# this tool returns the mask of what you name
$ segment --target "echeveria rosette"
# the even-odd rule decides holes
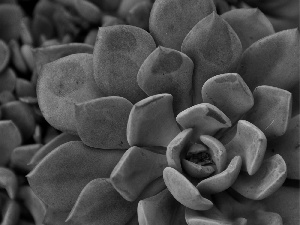
[[[201,103],[188,108],[178,114],[175,121],[173,110],[173,97],[169,94],[157,94],[149,97],[135,104],[131,111],[127,127],[127,136],[128,142],[132,147],[128,149],[112,172],[110,178],[115,189],[128,201],[136,201],[148,186],[161,193],[139,202],[138,215],[140,224],[156,224],[160,221],[164,221],[164,224],[172,224],[174,211],[181,210],[182,206],[176,204],[174,198],[184,206],[188,208],[186,215],[187,223],[191,224],[203,222],[207,220],[214,222],[228,222],[235,220],[245,223],[246,219],[255,224],[270,224],[275,221],[282,223],[280,216],[274,213],[264,212],[262,206],[256,209],[246,206],[233,217],[226,209],[219,211],[219,204],[224,204],[221,196],[227,195],[232,203],[237,205],[242,204],[235,201],[227,194],[219,194],[230,188],[247,198],[254,200],[259,200],[268,197],[282,185],[287,175],[286,164],[280,155],[264,158],[266,147],[266,136],[261,130],[251,123],[245,120],[239,120],[232,125],[230,119],[215,106],[209,103]],[[257,113],[263,106],[262,101],[276,110],[276,120],[284,122],[276,127],[272,127],[267,137],[278,136],[279,130],[285,132],[290,114],[291,106],[291,94],[284,90],[267,86],[258,87],[254,93],[255,98],[247,86],[238,74],[222,74],[209,79],[203,86],[203,100],[210,96],[210,100],[226,111],[230,118],[239,118],[243,116],[262,127],[271,123],[270,118],[262,113],[258,119]],[[157,181],[163,179],[170,193],[163,191],[164,187]],[[257,92],[264,92],[261,96],[257,97]],[[274,97],[274,93],[278,93],[278,98]],[[217,207],[212,205],[218,201]],[[180,221],[184,221],[182,214]],[[258,100],[256,105],[254,99]],[[222,105],[221,101],[227,103]]]

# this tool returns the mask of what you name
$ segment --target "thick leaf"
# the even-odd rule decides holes
[[[292,29],[279,32],[264,38],[256,42],[247,49],[243,54],[238,71],[238,72],[252,91],[258,86],[263,85],[267,85],[287,90],[293,94],[295,106],[299,106],[299,86],[300,82],[299,69],[299,29]]]
[[[234,31],[228,24],[228,23],[215,13],[214,12],[197,23],[188,34],[183,41],[181,48],[181,51],[190,57],[193,61],[195,66],[194,71],[193,87],[194,91],[194,104],[202,103],[201,89],[206,80],[216,75],[226,73],[235,72],[242,53],[242,48],[241,43],[237,35]]]
[[[12,39],[18,39],[18,38],[20,34],[21,23],[22,15],[22,9],[16,4],[1,4],[0,11],[0,28],[1,26],[0,38],[7,42]]]
[[[122,198],[119,194],[113,187],[109,180],[109,179],[100,178],[90,181],[84,188],[80,194],[73,208],[68,217],[67,221],[74,222],[80,224],[99,225],[116,224],[125,225],[133,217],[136,212],[137,206],[137,201],[133,202],[129,202]]]
[[[174,216],[179,205],[172,195],[171,194],[168,189],[166,189],[154,196],[143,200],[139,202],[137,212],[138,210],[138,215],[139,225],[158,225],[156,224],[165,225],[169,225],[173,224],[174,220]]]
[[[44,217],[46,213],[46,207],[42,201],[37,197],[29,186],[23,186],[20,190],[19,194],[25,205],[30,212],[34,219],[36,225],[42,225],[43,223]]]
[[[7,67],[10,57],[10,50],[6,43],[2,40],[0,38],[0,74],[1,74],[3,70]]]
[[[5,188],[9,197],[12,199],[15,199],[16,195],[17,195],[18,183],[17,177],[13,171],[7,168],[1,167],[0,168],[0,186],[1,188]]]
[[[9,120],[13,121],[20,131],[22,138],[23,141],[27,141],[34,134],[36,123],[31,107],[27,104],[23,103],[19,101],[12,101],[14,102],[9,102],[1,106],[2,115],[2,119]]]
[[[30,186],[38,197],[47,205],[54,210],[59,209],[63,211],[71,210],[71,209],[84,186],[92,180],[96,178],[107,178],[125,151],[119,150],[108,150],[94,149],[86,146],[81,142],[75,142],[71,141],[62,145],[45,157],[34,169],[29,175],[27,175]]]
[[[163,174],[164,180],[168,189],[177,201],[178,201],[185,206],[192,209],[197,210],[206,210],[210,209],[213,205],[213,203],[209,200],[201,196],[201,195],[197,189],[186,177],[176,170],[170,167],[168,167],[164,169]]]
[[[256,173],[262,163],[266,149],[267,141],[264,133],[252,124],[244,120],[239,120],[237,125],[237,129],[235,135],[232,140],[228,143],[223,143],[221,138],[221,141],[224,145],[227,151],[228,160],[230,160],[234,157],[238,155],[242,157],[243,162],[242,166],[242,170],[247,171],[250,176]],[[226,139],[226,135],[222,138]]]
[[[260,86],[255,89],[253,93],[254,99],[254,104],[253,108],[249,111],[244,119],[252,123],[256,126],[263,131],[267,138],[274,138],[282,135],[286,132],[289,120],[291,115],[292,102],[292,97],[291,93],[282,89],[277,88],[269,86]]]
[[[300,202],[300,191],[298,187],[293,187],[283,186],[277,190],[274,194],[269,197],[266,198],[261,201],[263,203],[267,210],[277,213],[282,216],[283,224],[286,225],[291,225],[300,224],[299,210]]]
[[[21,145],[22,139],[21,134],[19,130],[14,123],[10,120],[1,120],[0,123],[0,156],[1,154],[0,161],[0,166],[3,166],[7,164],[10,158],[12,152],[17,146]]]
[[[14,200],[9,199],[1,210],[3,210],[2,213],[2,218],[1,225],[17,225],[18,223],[21,212],[21,210],[18,202]]]
[[[214,136],[220,129],[227,128],[231,126],[231,122],[227,116],[220,110],[215,106],[209,103],[201,103],[203,104],[198,104],[191,107],[183,111],[177,115],[176,120],[184,129],[193,128],[193,132],[192,141],[199,141],[200,135],[209,135]]]
[[[266,153],[271,155],[275,154],[279,154],[284,160],[286,164],[287,168],[287,178],[300,180],[300,166],[299,168],[300,162],[300,139],[299,141],[300,133],[300,129],[299,131],[300,123],[300,114],[298,114],[298,115],[292,118],[289,122],[289,124],[286,133],[282,136],[275,139],[268,143],[268,148]]]
[[[149,151],[145,149],[134,146],[127,150],[118,163],[115,167],[110,176],[111,182],[115,189],[128,201],[135,201],[142,192],[150,183],[163,174],[163,170],[167,165],[166,156]]]
[[[259,9],[255,8],[248,8],[250,9],[243,8],[231,10],[221,15],[221,17],[231,26],[238,36],[242,44],[243,50],[245,50],[252,44],[260,39],[275,33],[274,29],[271,23],[268,19]]]
[[[187,147],[188,147],[190,143],[193,130],[192,128],[188,128],[190,129],[186,129],[181,132],[171,141],[167,147],[166,155],[167,163],[168,161],[168,166],[173,168],[182,173],[181,160],[182,157],[184,157],[188,149]]]
[[[102,16],[102,13],[100,9],[95,5],[89,1],[83,0],[76,0],[71,2],[74,2],[74,6],[79,15],[85,20],[91,23],[98,24],[100,24]]]
[[[149,21],[149,27],[151,35],[153,36],[157,44],[166,47],[178,50],[179,51],[182,43],[185,37],[189,32],[198,22],[211,13],[215,10],[215,6],[212,0],[205,0],[201,1],[195,0],[156,0],[152,8],[152,9]]]
[[[147,98],[140,101],[134,105],[130,113],[127,126],[127,139],[130,146],[150,147],[153,146],[162,146],[166,147],[170,142],[180,131],[180,130],[175,120],[172,105],[173,97],[169,94],[158,94]]]
[[[9,46],[11,51],[11,61],[13,65],[14,65],[17,70],[23,74],[29,73],[28,72],[28,68],[24,59],[21,52],[21,48],[19,43],[17,40],[13,39],[9,42]]]
[[[103,96],[103,95],[95,83],[93,76],[93,68],[92,63],[93,57],[91,54],[81,53],[70,55],[44,65],[37,84],[37,95],[40,108],[46,120],[54,127],[59,130],[65,131],[73,134],[77,134],[75,119],[75,104],[98,98]]]
[[[15,90],[17,77],[16,74],[13,69],[9,68],[7,68],[1,72],[0,73],[0,92],[6,91],[13,92]]]
[[[250,90],[247,85],[239,75],[235,73],[225,73],[227,74],[217,75],[207,80],[204,84],[202,88],[202,95],[203,101],[212,104],[222,111],[227,117],[231,120],[232,124],[234,123],[254,105],[254,99]]]
[[[200,193],[204,195],[209,195],[221,192],[229,188],[236,180],[240,172],[240,171],[242,164],[242,160],[240,156],[235,156],[231,161],[228,166],[225,170],[217,174],[203,180],[196,186]]]
[[[127,141],[126,136],[126,132],[128,117],[133,106],[131,102],[126,99],[122,97],[114,96],[107,97],[103,97],[75,105],[75,115],[77,132],[83,143],[90,147],[106,149],[127,149],[130,147]]]
[[[149,55],[141,66],[138,73],[137,78],[138,85],[142,88],[143,91],[150,96],[157,94],[168,93],[172,95],[174,99],[173,104],[175,115],[187,108],[192,106],[192,80],[193,70],[194,66],[192,61],[189,57],[182,53],[173,49],[167,48],[160,46]]]
[[[115,25],[117,26],[101,27],[99,29],[98,34],[94,49],[93,63],[95,80],[98,86],[106,95],[115,96],[120,96],[125,98],[132,102],[133,104],[141,100],[147,96],[139,87],[136,81],[136,76],[141,65],[148,56],[156,47],[153,39],[149,33],[140,28],[128,25]]]
[[[23,97],[35,97],[36,99],[36,89],[35,85],[31,82],[25,79],[21,78],[17,78],[16,80],[15,87],[15,92],[17,96],[19,99]]]
[[[42,159],[56,148],[61,145],[68,142],[73,141],[80,141],[81,139],[77,136],[66,133],[63,133],[54,138],[40,149],[32,158],[28,165],[31,165],[36,166]]]
[[[264,199],[272,194],[281,187],[285,180],[287,175],[287,169],[286,164],[281,156],[277,154],[273,156],[268,159],[264,160],[260,168],[254,175],[250,176],[245,173],[241,173],[234,184],[233,184],[232,188],[239,193],[244,196],[251,199],[258,200]]]
[[[55,210],[48,207],[47,207],[45,216],[43,222],[44,225],[80,225],[80,224],[73,222],[65,222],[68,217],[70,210],[65,211],[61,210]]]
[[[92,54],[93,52],[93,48],[91,45],[79,43],[68,43],[70,44],[53,45],[55,46],[43,47],[37,48],[33,50],[33,55],[34,55],[37,73],[40,74],[40,72],[43,66],[47,63],[54,61],[58,59],[72,54],[81,53],[87,53]]]
[[[149,29],[149,19],[151,11],[153,4],[152,2],[148,0],[149,1],[141,1],[136,3],[130,10],[126,16],[126,20],[129,25],[131,25],[142,28],[143,29],[148,31]]]
[[[34,155],[39,151],[42,146],[41,144],[32,144],[28,145],[23,145],[18,147],[14,149],[11,155],[10,162],[10,166],[14,168],[20,169],[25,172],[25,171],[28,172],[32,169],[33,169],[33,165],[28,165]]]

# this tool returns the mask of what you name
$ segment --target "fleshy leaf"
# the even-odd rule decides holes
[[[12,170],[8,169],[9,168],[0,167],[0,186],[1,188],[5,188],[8,194],[8,195],[11,199],[15,199],[17,192],[18,186],[18,182],[17,178],[15,174]]]
[[[200,1],[194,0],[190,1],[176,0],[157,0],[154,4],[150,15],[149,24],[149,29],[151,34],[154,38],[157,44],[166,47],[178,50],[179,51],[182,43],[185,37],[188,33],[198,22],[211,13],[215,10],[215,6],[212,0],[206,0]]]
[[[185,206],[192,209],[197,210],[207,210],[213,206],[213,203],[209,200],[205,198],[203,198],[199,192],[193,184],[185,177],[179,172],[171,167],[168,167],[164,169],[163,176],[167,187],[176,200],[178,201]]]
[[[75,124],[75,104],[98,98],[103,96],[103,95],[95,83],[93,76],[93,67],[92,65],[93,55],[84,53],[79,53],[77,54],[73,54],[44,65],[37,84],[37,95],[40,108],[46,120],[56,129],[76,134],[77,132]]]
[[[73,222],[81,224],[97,225],[118,224],[126,224],[132,217],[136,213],[137,203],[139,202],[129,202],[122,198],[119,194],[113,187],[109,180],[110,179],[100,178],[90,181],[84,188],[80,194],[73,208],[68,217],[67,221]]]
[[[194,68],[192,60],[189,57],[182,53],[173,49],[171,49],[159,46],[149,55],[141,66],[138,73],[137,78],[138,85],[142,88],[143,91],[150,96],[157,94],[168,93],[172,95],[174,99],[173,104],[175,115],[187,108],[192,106],[192,82],[193,68]]]
[[[232,187],[235,191],[248,198],[256,200],[260,200],[269,196],[274,193],[278,189],[279,189],[286,179],[287,173],[286,163],[281,156],[277,154],[273,156],[268,159],[264,160],[260,168],[254,175],[250,176],[245,173],[241,173]]]
[[[130,146],[139,146],[143,147],[152,146],[162,146],[166,147],[170,142],[180,131],[180,130],[175,120],[172,105],[173,97],[169,94],[161,94],[157,95],[154,95],[140,101],[134,105],[130,113],[127,126],[127,139]]]
[[[66,218],[67,219],[70,212],[70,210],[65,211],[61,210],[55,210],[48,207],[47,208],[46,213],[43,221],[43,225],[80,225],[79,223],[71,222],[65,222]]]
[[[3,3],[5,4],[1,4],[0,11],[0,28],[1,26],[0,39],[1,39],[7,42],[12,39],[18,39],[19,37],[21,28],[22,10],[17,4],[7,4]]]
[[[139,225],[155,225],[159,224],[162,225],[171,225],[173,221],[173,217],[179,205],[178,203],[171,194],[167,188],[156,195],[146,199],[142,200],[139,202],[137,212],[138,210],[138,215]]]
[[[12,152],[17,146],[21,145],[22,139],[21,134],[19,130],[14,123],[10,120],[1,120],[0,123],[0,156],[1,154],[0,161],[0,166],[3,166],[7,164],[10,158]]]
[[[167,163],[168,161],[168,166],[173,168],[180,172],[182,172],[181,161],[182,156],[184,156],[187,150],[187,146],[189,145],[191,136],[192,136],[193,130],[192,128],[188,128],[190,129],[186,129],[181,132],[171,141],[167,147],[166,155]]]
[[[33,50],[33,53],[35,61],[37,72],[39,75],[43,65],[52,62],[58,59],[72,54],[81,53],[87,53],[92,54],[93,52],[93,48],[91,45],[79,43],[70,43],[68,44],[64,44],[37,48]]]
[[[14,200],[9,199],[6,203],[3,208],[2,214],[3,214],[1,218],[2,218],[1,225],[17,225],[18,223],[21,212],[21,210],[18,202]]]
[[[148,56],[156,47],[152,36],[144,30],[140,28],[128,25],[114,25],[116,26],[100,27],[94,49],[93,59],[94,73],[95,80],[99,88],[108,96],[120,96],[125,98],[134,104],[147,96],[139,87],[136,81],[136,76],[141,65]]]
[[[85,20],[91,23],[96,24],[100,24],[102,16],[102,12],[101,12],[100,8],[93,4],[92,2],[84,0],[76,0],[72,2],[74,2],[74,6],[79,15]]]
[[[275,33],[274,29],[271,23],[268,19],[259,9],[255,8],[241,8],[237,9],[231,10],[221,15],[222,18],[231,26],[238,36],[242,44],[244,50],[248,48],[252,44],[260,39]]]
[[[194,104],[202,103],[201,89],[206,80],[216,75],[235,71],[240,59],[242,52],[242,48],[241,43],[237,35],[227,22],[223,20],[220,16],[213,12],[213,13],[204,18],[195,25],[185,38],[181,47],[181,51],[190,57],[194,63],[194,77],[193,81],[194,97]]]
[[[42,225],[43,223],[44,217],[46,213],[46,207],[42,201],[37,197],[29,186],[23,186],[20,190],[19,194],[25,205],[30,212],[34,219],[36,225]]]
[[[96,178],[105,178],[109,176],[114,167],[122,156],[124,152],[123,150],[106,150],[94,149],[86,146],[81,142],[72,141],[62,145],[46,156],[27,176],[30,186],[38,197],[47,205],[54,210],[59,209],[63,211],[70,210],[74,204],[83,187],[92,180]]]
[[[242,157],[243,162],[242,166],[242,170],[247,171],[249,175],[254,175],[261,165],[263,160],[267,144],[267,141],[264,133],[252,124],[244,120],[239,120],[237,126],[237,130],[235,135],[232,140],[228,143],[223,143],[227,151],[228,160],[231,160],[233,157],[238,155]],[[227,137],[221,137],[226,138]],[[222,138],[221,141],[222,143]]]
[[[80,141],[81,139],[77,136],[66,133],[63,133],[59,135],[46,144],[34,155],[29,163],[29,165],[31,165],[36,166],[42,159],[56,148],[61,145],[68,142],[73,141]]]
[[[7,66],[10,59],[10,50],[6,43],[2,40],[0,38],[0,75],[2,72]]]
[[[203,103],[201,104],[195,105],[183,111],[177,115],[176,120],[184,129],[193,128],[193,132],[192,141],[199,141],[200,135],[209,135],[213,136],[218,131],[223,128],[227,128],[231,126],[231,122],[227,116],[215,106],[208,103]]]
[[[282,136],[275,139],[269,142],[268,143],[268,148],[266,153],[269,154],[279,154],[283,158],[286,163],[287,169],[287,177],[291,179],[295,179],[300,180],[300,166],[299,168],[300,162],[300,139],[299,141],[300,133],[299,129],[300,125],[300,114],[298,114],[298,115],[292,118],[289,122],[289,124],[286,133]]]
[[[223,215],[221,211],[219,211],[217,207],[214,206],[210,209],[202,211],[198,211],[187,208],[186,207],[185,217],[188,224],[189,225],[197,225],[201,224],[210,225],[246,225],[246,223],[242,223],[245,221],[241,221],[241,223],[234,223],[228,219],[225,215]]]
[[[243,54],[238,71],[238,72],[252,91],[258,86],[263,85],[267,85],[280,88],[291,92],[294,98],[293,101],[295,106],[299,106],[299,86],[300,82],[299,69],[299,29],[292,29],[290,30],[285,30],[266,37],[256,42],[247,49]]]
[[[17,76],[13,69],[12,69],[8,67],[4,71],[0,72],[0,93],[4,91],[14,92],[13,91],[15,90],[16,86]]]
[[[297,187],[282,186],[282,187],[278,189],[275,193],[261,201],[267,210],[270,211],[280,214],[282,216],[283,224],[286,225],[292,225],[299,224],[300,222],[299,212],[300,198],[299,199],[300,193],[300,189]]]
[[[11,155],[10,164],[11,167],[20,169],[24,171],[28,172],[33,168],[32,164],[30,167],[28,164],[34,155],[39,151],[42,146],[41,144],[32,144],[28,145],[23,145],[18,147],[14,149]]]
[[[242,160],[240,156],[235,156],[231,161],[226,169],[220,173],[214,175],[201,181],[200,182],[196,187],[202,195],[203,194],[208,195],[218,193],[223,191],[229,188],[236,180],[240,172],[240,171],[242,164]]]
[[[167,165],[166,156],[149,151],[145,149],[134,146],[127,150],[118,163],[115,167],[110,176],[111,182],[115,189],[128,201],[135,201],[137,198],[147,186],[149,184],[154,180],[159,177],[163,175],[163,170]]]
[[[225,73],[227,74],[217,75],[207,80],[204,84],[202,88],[202,95],[203,101],[212,104],[222,111],[231,121],[233,124],[244,114],[251,109],[254,104],[254,99],[252,93],[243,80],[238,74],[234,73]]]
[[[108,97],[104,97],[92,100],[75,105],[75,115],[77,132],[83,143],[90,147],[106,149],[127,149],[130,147],[127,141],[126,137],[126,133],[127,123],[128,117],[133,106],[131,102],[126,99],[122,97],[114,96],[110,96]]]
[[[221,142],[215,138],[211,136],[207,135],[202,135],[201,134],[200,139],[208,148],[208,150],[213,161],[216,167],[216,174],[220,173],[226,168],[227,158],[227,152],[225,148]]]
[[[252,109],[246,115],[245,119],[253,124],[263,131],[267,138],[272,138],[282,136],[286,131],[291,114],[292,102],[292,97],[291,93],[282,89],[277,88],[269,86],[260,86],[255,89],[253,93],[254,99],[254,105]]]

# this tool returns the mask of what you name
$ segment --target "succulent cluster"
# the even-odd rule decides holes
[[[49,0],[31,1],[32,8],[20,0],[19,5],[14,1],[0,1],[0,99],[1,103],[0,140],[0,186],[7,190],[0,189],[0,220],[2,225],[29,224],[71,224],[118,224],[131,225],[142,224],[187,225],[204,224],[278,224],[293,225],[299,223],[299,118],[299,33],[297,20],[300,12],[294,7],[297,1],[213,0],[89,0]]]

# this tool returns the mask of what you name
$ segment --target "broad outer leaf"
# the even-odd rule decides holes
[[[65,222],[68,217],[70,210],[65,211],[61,210],[57,210],[51,209],[51,208],[47,206],[46,213],[43,221],[43,225],[79,225],[78,223],[72,222]]]
[[[65,131],[73,134],[77,133],[75,122],[75,104],[97,98],[102,97],[103,95],[95,83],[93,76],[93,68],[92,63],[93,57],[91,54],[79,53],[64,57],[44,65],[37,84],[37,95],[40,108],[46,120],[54,127],[59,130]]]
[[[212,0],[204,0],[200,1],[196,0],[156,0],[152,8],[152,9],[149,21],[149,28],[150,32],[157,44],[166,47],[178,50],[179,51],[182,43],[185,37],[189,32],[198,22],[211,13],[215,10],[215,6]]]
[[[237,35],[227,22],[224,20],[214,12],[209,15],[197,23],[187,35],[183,41],[181,48],[181,51],[190,57],[194,63],[194,77],[193,81],[194,97],[194,104],[202,103],[201,89],[206,80],[216,75],[226,73],[235,72],[239,62],[242,52],[242,48],[241,43]]]
[[[271,23],[268,19],[259,9],[255,8],[248,8],[250,9],[243,8],[231,10],[221,15],[221,16],[233,29],[237,34],[242,44],[244,51],[252,44],[260,39],[275,33],[274,29]]]
[[[32,158],[28,165],[31,165],[36,166],[42,159],[56,148],[61,145],[67,142],[74,141],[80,141],[81,139],[77,136],[66,133],[61,133],[61,134],[54,138],[49,142],[42,147],[41,148]]]
[[[93,62],[95,80],[99,88],[108,96],[120,96],[125,98],[134,104],[147,96],[139,87],[136,81],[136,76],[141,65],[148,56],[156,47],[152,36],[144,30],[140,28],[128,25],[115,25],[117,26],[100,27],[94,49]]]
[[[10,50],[7,45],[4,41],[0,39],[0,74],[1,74],[3,70],[7,67],[10,57]]]
[[[70,43],[68,44],[64,44],[37,48],[33,50],[33,54],[34,56],[36,69],[38,74],[40,74],[40,72],[43,66],[44,65],[48,63],[69,55],[79,53],[87,53],[92,54],[93,52],[93,48],[91,45],[79,43]]]
[[[192,106],[192,78],[194,65],[191,59],[186,55],[178,51],[160,46],[149,55],[141,66],[137,75],[137,80],[138,84],[146,94],[150,95],[149,96],[157,94],[168,93],[172,95],[174,99],[173,104],[175,115],[187,108]]]
[[[295,106],[299,107],[299,89],[300,79],[299,72],[299,29],[292,29],[279,32],[259,40],[252,45],[243,53],[238,72],[252,91],[258,86],[265,85],[276,87],[290,91],[293,95]]]
[[[133,106],[131,102],[126,99],[122,97],[114,96],[110,96],[108,97],[104,97],[81,103],[75,106],[75,115],[77,132],[84,144],[88,146],[96,148],[109,149],[127,149],[130,147],[127,141],[126,136],[126,131],[128,118],[131,110]]]
[[[19,130],[14,123],[10,120],[1,120],[0,123],[0,156],[1,154],[0,161],[0,166],[3,166],[7,164],[10,158],[12,152],[17,146],[21,145],[22,139],[21,134]]]
[[[45,157],[34,169],[29,175],[27,175],[30,186],[38,197],[47,205],[54,210],[59,209],[63,211],[71,210],[80,192],[87,183],[96,178],[107,178],[125,151],[119,150],[106,150],[94,149],[86,146],[81,142],[72,141],[62,145]]]
[[[116,224],[125,225],[133,217],[136,212],[137,206],[137,201],[133,202],[129,202],[122,198],[122,197],[113,187],[109,180],[110,179],[101,178],[90,181],[84,188],[80,194],[73,208],[68,217],[67,222],[69,221],[84,225],[86,224],[93,225],[101,225]]]

